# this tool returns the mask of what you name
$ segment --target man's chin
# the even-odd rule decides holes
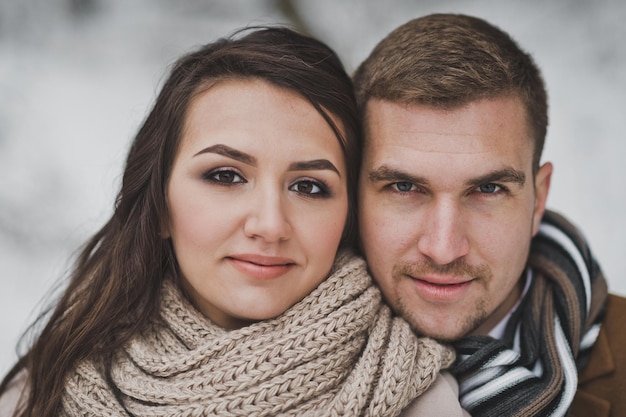
[[[430,314],[424,314],[428,310],[428,306],[416,307],[417,303],[397,297],[395,300],[394,309],[398,315],[406,320],[415,333],[419,336],[426,336],[441,342],[448,343],[454,342],[472,334],[484,324],[488,316],[486,310],[482,304],[475,305],[461,309],[459,307],[453,310],[463,310],[465,314],[454,311],[447,311],[444,309],[436,311],[431,309]]]
[[[414,327],[413,329],[416,334],[421,337],[428,337],[433,339],[441,343],[448,344],[452,343],[461,339],[465,334],[464,332],[444,333],[435,331],[423,330]]]
[[[409,318],[408,322],[415,333],[419,336],[424,336],[429,337],[443,343],[451,343],[459,340],[473,333],[475,329],[479,327],[483,320],[482,317],[466,318],[463,321],[459,320],[445,320],[425,322],[423,316],[418,319],[408,314],[399,314],[406,319]]]

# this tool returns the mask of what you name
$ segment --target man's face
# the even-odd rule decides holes
[[[455,340],[467,334],[486,334],[512,307],[520,296],[520,279],[528,256],[531,237],[535,234],[544,211],[552,169],[550,163],[541,167],[534,178],[532,172],[533,143],[528,131],[525,109],[520,100],[513,98],[498,98],[477,101],[453,110],[442,110],[420,105],[404,105],[381,100],[371,100],[367,105],[366,139],[359,191],[359,215],[362,246],[372,273],[392,307],[409,322],[418,333],[444,340]]]

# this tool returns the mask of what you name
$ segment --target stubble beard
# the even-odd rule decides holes
[[[415,277],[444,274],[465,277],[477,280],[483,284],[490,281],[492,275],[489,267],[485,265],[473,266],[467,264],[461,259],[445,265],[439,265],[427,260],[418,264],[410,263],[400,263],[393,268],[392,275],[394,286],[394,293],[391,301],[392,307],[398,315],[405,319],[416,334],[420,336],[427,336],[439,341],[447,343],[456,341],[471,333],[481,325],[489,316],[487,309],[487,299],[483,297],[476,300],[473,306],[467,306],[465,311],[455,321],[443,320],[451,325],[443,331],[430,331],[420,318],[422,311],[417,311],[409,305],[410,299],[403,297],[404,291],[398,291],[401,281],[408,280],[407,276]]]

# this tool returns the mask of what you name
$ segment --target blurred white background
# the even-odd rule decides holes
[[[532,53],[543,70],[549,88],[551,120],[544,158],[556,164],[548,206],[561,212],[584,230],[614,292],[626,295],[626,159],[626,3],[620,0],[507,1],[485,0],[366,1],[350,0],[283,1],[221,0],[2,0],[0,7],[0,237],[0,374],[4,373],[15,360],[15,347],[20,335],[35,316],[51,286],[68,270],[77,247],[102,225],[111,212],[129,142],[147,112],[172,61],[182,53],[248,25],[267,23],[301,24],[338,51],[351,73],[377,41],[397,26],[414,17],[433,12],[463,12],[483,17],[512,34],[526,50]]]

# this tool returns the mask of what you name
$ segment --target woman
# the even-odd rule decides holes
[[[354,192],[360,157],[359,131],[351,82],[335,54],[318,41],[281,28],[260,28],[242,37],[218,41],[178,60],[130,149],[113,217],[87,244],[78,259],[67,288],[35,342],[4,379],[0,394],[23,392],[16,410],[23,416],[132,415],[293,415],[312,414],[394,416],[419,395],[454,358],[449,350],[433,341],[415,338],[405,323],[393,317],[366,273],[363,262],[348,251],[354,236]]]

